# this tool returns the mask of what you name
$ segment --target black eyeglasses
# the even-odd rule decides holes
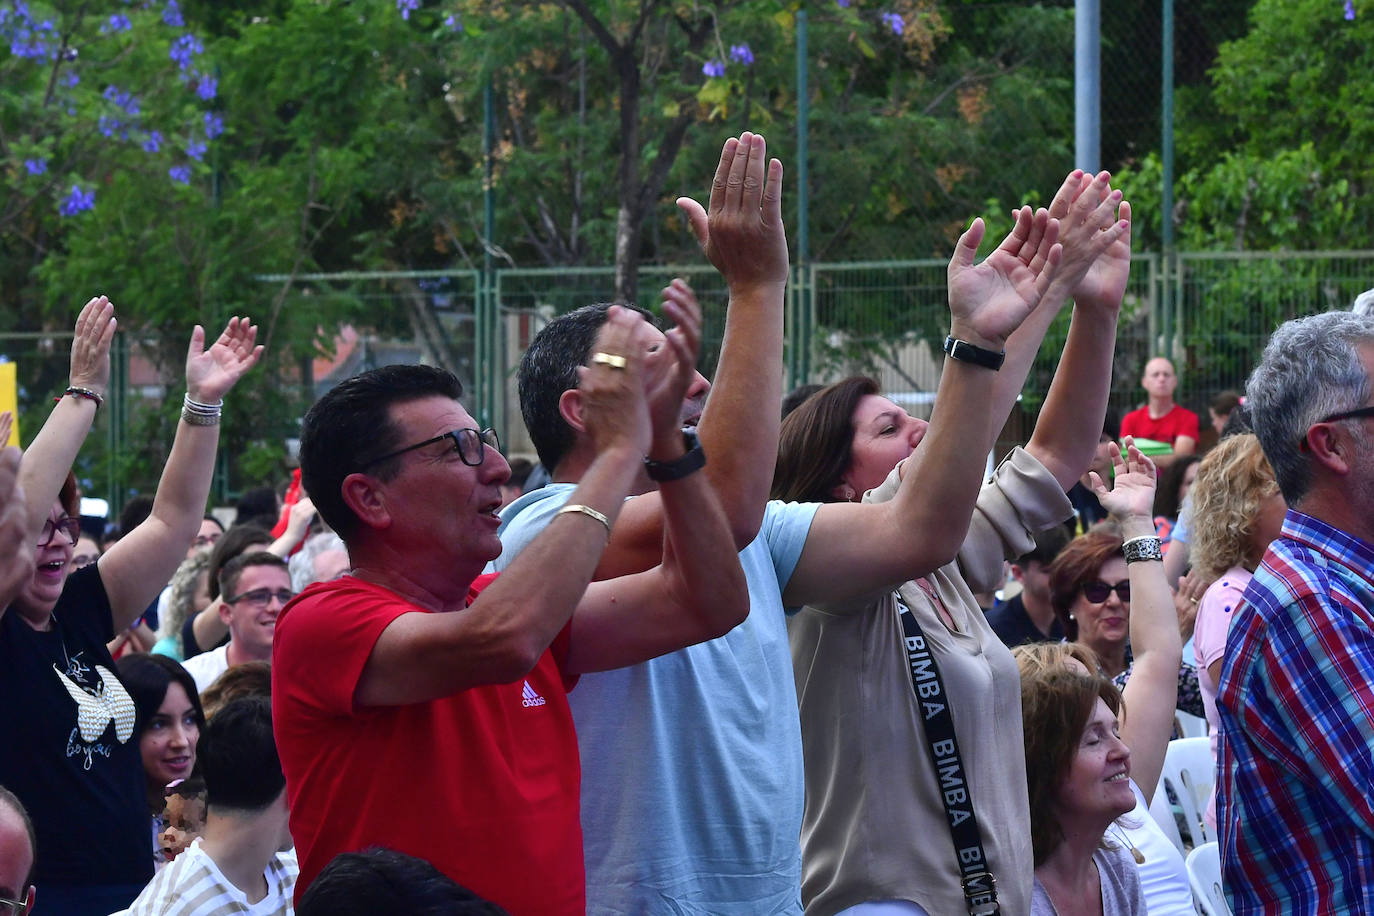
[[[34,898],[34,889],[31,885],[26,892],[24,901],[0,898],[0,916],[25,916],[31,909]]]
[[[266,608],[274,597],[284,606],[294,597],[294,593],[287,589],[278,589],[260,588],[239,595],[230,599],[226,599],[226,603],[233,604],[242,602],[250,604],[259,608]]]
[[[1374,416],[1374,405],[1371,405],[1347,411],[1338,412],[1319,419],[1312,424],[1337,422],[1343,420]],[[1305,433],[1299,445],[1304,452],[1309,448],[1308,438]]]
[[[1081,588],[1083,595],[1090,603],[1097,604],[1105,603],[1111,592],[1115,591],[1122,602],[1130,602],[1130,586],[1129,581],[1123,580],[1113,585],[1100,580],[1096,580],[1082,584]]]
[[[64,515],[55,522],[50,519],[45,519],[39,541],[36,546],[41,548],[50,545],[54,537],[59,530],[66,536],[72,546],[76,546],[80,533],[80,522],[77,518]]]
[[[499,451],[500,445],[498,436],[494,429],[490,428],[479,430],[471,428],[453,430],[373,459],[361,466],[360,471],[392,458],[449,439],[453,441],[452,450],[456,451],[462,463],[474,467],[479,466],[483,463],[486,447]]]

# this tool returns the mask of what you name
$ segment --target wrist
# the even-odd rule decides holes
[[[1156,535],[1156,530],[1151,517],[1133,514],[1125,516],[1112,516],[1124,541],[1137,537],[1151,537]]]
[[[656,436],[646,457],[651,461],[660,462],[671,462],[685,455],[687,449],[681,429],[676,428],[660,436]]]
[[[969,324],[956,320],[951,323],[949,336],[981,348],[998,351],[1005,350],[1005,338],[985,335],[980,332]]]

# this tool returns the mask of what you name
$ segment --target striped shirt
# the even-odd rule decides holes
[[[201,847],[201,839],[197,839],[186,850],[159,872],[128,909],[113,916],[229,916],[233,914],[251,914],[255,916],[293,916],[292,898],[298,870],[295,850],[278,853],[269,864],[264,874],[268,889],[266,896],[258,903],[249,903],[245,894],[231,883]]]
[[[1288,511],[1280,538],[1272,542],[1232,618],[1217,697],[1221,729],[1217,815],[1225,887],[1234,914],[1374,914],[1374,546],[1296,510]]]

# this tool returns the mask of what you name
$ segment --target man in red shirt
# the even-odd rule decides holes
[[[1146,405],[1125,415],[1121,425],[1121,435],[1156,440],[1172,446],[1172,454],[1151,456],[1157,466],[1165,469],[1178,457],[1195,453],[1199,433],[1199,419],[1196,414],[1176,404],[1174,400],[1177,378],[1171,362],[1163,357],[1155,357],[1147,362],[1141,383],[1148,396]]]
[[[477,575],[501,550],[496,512],[509,469],[491,430],[482,430],[458,401],[462,389],[454,375],[428,366],[388,366],[352,378],[324,396],[305,417],[301,445],[302,482],[320,513],[348,544],[353,574],[306,590],[280,614],[274,643],[273,716],[301,870],[297,898],[335,854],[380,845],[427,859],[449,876],[515,914],[582,915],[586,906],[579,810],[580,759],[566,694],[581,673],[629,665],[727,632],[748,614],[747,590],[725,515],[676,422],[687,386],[694,381],[701,314],[689,292],[664,305],[678,325],[653,354],[643,341],[652,330],[635,311],[614,307],[565,410],[596,441],[597,457],[558,519],[499,577]],[[666,525],[662,565],[643,573],[588,585],[625,497],[644,473],[646,459],[678,472],[662,486]]]

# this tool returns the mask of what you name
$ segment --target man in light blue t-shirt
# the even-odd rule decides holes
[[[987,452],[987,404],[1014,399],[1030,357],[1009,374],[955,359],[946,360],[932,422],[895,498],[883,503],[786,504],[767,500],[778,443],[782,370],[782,316],[789,257],[780,213],[782,165],[767,158],[763,138],[748,132],[726,142],[707,209],[685,198],[680,201],[707,256],[726,279],[730,296],[722,353],[709,403],[701,408],[709,386],[704,377],[688,389],[681,419],[698,431],[709,480],[726,506],[752,605],[746,621],[725,636],[621,670],[585,675],[570,695],[582,761],[582,816],[590,914],[651,913],[745,916],[800,913],[800,829],[804,798],[798,710],[783,608],[841,600],[924,575],[953,560],[964,538],[981,482],[982,462],[964,459]],[[522,359],[519,376],[522,416],[553,484],[523,496],[502,512],[500,570],[552,519],[583,472],[594,443],[582,431],[578,367],[586,361],[606,306],[589,306],[560,317],[541,331]],[[980,221],[965,236],[950,265],[952,336],[997,351],[1037,303],[1059,261],[1051,233],[1031,235],[1029,209],[999,255],[974,267]],[[665,546],[655,480],[674,479],[675,466],[650,466],[617,521],[596,578],[619,575],[657,564]],[[649,334],[645,348],[662,346],[662,337]]]

